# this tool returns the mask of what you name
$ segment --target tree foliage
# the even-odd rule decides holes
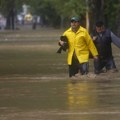
[[[30,5],[32,14],[40,15],[43,19],[45,24],[51,26],[60,26],[69,23],[64,21],[67,21],[72,16],[79,16],[81,19],[81,21],[85,21],[85,17],[87,6],[86,7],[86,2],[87,2],[89,8],[90,22],[92,27],[95,22],[96,21],[100,19],[104,21],[105,22],[107,26],[109,26],[114,29],[119,27],[120,25],[119,18],[120,20],[120,14],[119,16],[120,8],[120,0],[85,0],[87,1],[79,0],[0,0],[0,13],[5,14],[3,15],[7,17],[10,12],[10,10],[14,8],[16,11],[17,12],[21,10],[21,7],[24,3]]]

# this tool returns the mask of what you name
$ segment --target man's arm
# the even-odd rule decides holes
[[[114,44],[118,47],[120,48],[120,38],[118,38],[112,31],[111,33],[111,39]]]

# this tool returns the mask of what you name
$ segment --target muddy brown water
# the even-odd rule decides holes
[[[49,77],[20,77],[2,78],[0,81],[0,119],[3,120],[58,120],[74,120],[72,119],[79,120],[102,120],[100,119],[107,120],[119,120],[120,118],[120,79],[117,78],[112,80],[113,79],[108,79],[100,78],[100,76],[97,77],[99,78],[91,79],[86,79],[71,80],[68,78],[58,78],[53,76]]]
[[[120,120],[120,76],[119,72],[115,73],[106,73],[96,76],[96,78],[86,78],[82,79],[72,80],[68,78],[67,67],[66,63],[65,54],[57,55],[55,52],[59,46],[55,47],[57,35],[61,35],[61,31],[52,30],[47,40],[42,31],[42,38],[38,31],[30,33],[28,31],[26,34],[19,32],[15,33],[11,32],[7,35],[7,41],[4,34],[0,34],[1,38],[0,51],[0,120]],[[116,63],[118,69],[120,69],[120,58],[119,49],[113,46],[115,59]],[[35,41],[31,40],[31,34],[33,34]],[[92,73],[92,64],[90,70]],[[43,41],[43,36],[45,37]],[[12,41],[14,37],[14,42]],[[18,43],[17,38],[19,41]]]

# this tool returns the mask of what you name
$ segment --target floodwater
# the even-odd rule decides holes
[[[67,75],[68,75],[66,61],[66,56],[63,52],[61,55],[55,54],[58,48],[57,44],[58,36],[60,36],[61,32],[57,30],[49,30],[46,36],[46,28],[43,32],[43,27],[42,30],[34,31],[21,31],[7,32],[0,33],[0,95],[0,120],[120,120],[120,73],[106,73],[96,76],[96,78],[83,78],[75,80],[70,80]],[[119,49],[114,49],[115,60],[118,70],[120,70],[120,58]],[[92,66],[89,67],[92,68]]]
[[[98,76],[98,78],[92,79],[83,79],[71,80],[68,78],[59,78],[52,76],[53,77],[48,76],[50,77],[14,77],[8,78],[6,77],[0,78],[0,120],[119,120],[120,118],[120,79],[116,77],[116,78],[112,80],[112,78],[108,77],[102,77],[104,78]],[[115,75],[119,75],[115,73],[111,73]]]

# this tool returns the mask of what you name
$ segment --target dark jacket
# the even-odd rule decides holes
[[[112,43],[111,35],[111,31],[107,29],[105,31],[101,33],[97,33],[96,30],[93,34],[93,36],[96,36],[96,40],[94,40],[94,43],[98,51],[100,59],[101,58],[105,58],[112,57],[112,52],[111,41]]]

